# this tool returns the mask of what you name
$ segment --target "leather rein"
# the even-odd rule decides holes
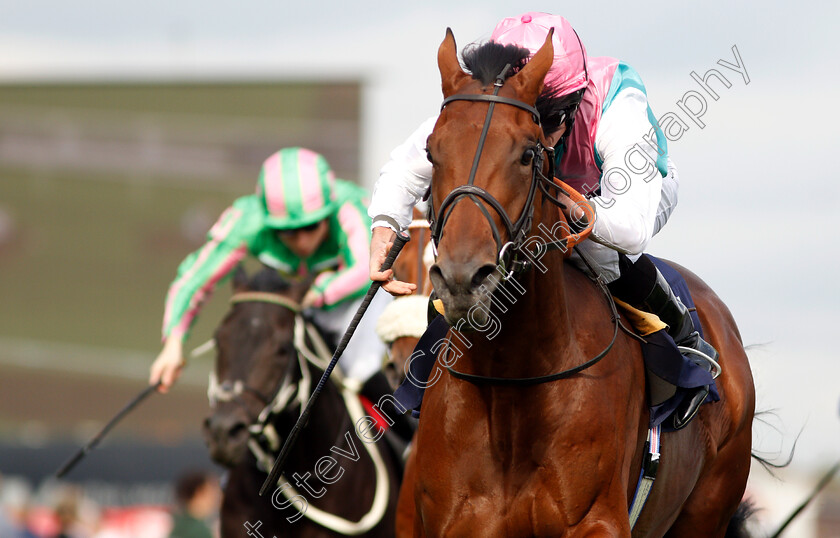
[[[513,378],[476,375],[458,371],[449,366],[445,367],[453,377],[478,385],[513,386],[526,387],[568,378],[596,364],[607,355],[614,345],[617,338],[619,327],[632,336],[637,337],[621,323],[615,302],[601,275],[595,271],[591,263],[580,249],[575,246],[575,251],[580,255],[590,272],[589,277],[595,282],[606,297],[611,311],[611,320],[614,326],[614,332],[608,345],[599,353],[591,359],[574,367],[555,373],[541,376]]]

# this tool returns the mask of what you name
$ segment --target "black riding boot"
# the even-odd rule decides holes
[[[692,349],[717,362],[718,353],[710,344],[701,338],[694,325],[687,307],[676,297],[662,274],[657,269],[655,285],[650,293],[640,306],[643,310],[656,314],[662,321],[668,325],[668,333],[678,346]],[[679,407],[673,413],[673,429],[680,429],[686,426],[696,414],[709,393],[709,385],[693,388],[690,393],[686,395]],[[711,371],[712,365],[701,356],[696,363]],[[691,352],[687,352],[691,358]]]
[[[378,404],[383,396],[393,396],[394,391],[387,379],[384,373],[380,371],[371,376],[363,385],[360,391],[361,395],[367,398],[373,405],[377,406],[377,410],[383,415],[387,415],[385,419],[390,419],[393,423],[390,428],[406,445],[410,443],[412,439],[416,428],[413,421],[407,413],[399,413],[399,410],[393,405],[393,401],[386,409],[380,409]]]
[[[674,294],[665,278],[647,256],[641,256],[634,264],[625,255],[619,254],[620,277],[608,285],[613,295],[635,307],[647,312],[656,314],[668,327],[668,333],[678,346],[690,348],[700,352],[714,360],[718,357],[717,351],[700,337],[694,325],[688,310]],[[696,414],[709,392],[709,386],[693,388],[673,414],[673,425],[676,430],[684,427]],[[657,405],[667,400],[675,394],[677,388],[649,371],[648,378],[652,405]],[[709,369],[711,365],[701,358],[696,362]]]

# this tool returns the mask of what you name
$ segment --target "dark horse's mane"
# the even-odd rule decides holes
[[[462,53],[462,59],[464,66],[473,78],[485,84],[492,84],[505,66],[510,64],[511,68],[507,74],[507,78],[513,75],[526,66],[531,52],[526,48],[518,47],[514,45],[503,45],[491,41],[486,43],[468,45]],[[577,92],[569,95],[561,96],[556,95],[557,91],[545,86],[536,102],[536,107],[540,114],[544,133],[552,133],[560,127],[561,111],[567,111],[574,102],[579,98]]]
[[[277,293],[283,293],[287,291],[292,287],[292,283],[279,274],[277,270],[270,267],[266,266],[249,278],[245,272],[244,268],[240,265],[236,270],[237,272],[234,278],[241,282],[247,281],[247,288],[253,291]]]

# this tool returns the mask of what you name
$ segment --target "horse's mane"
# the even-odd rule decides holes
[[[490,41],[485,43],[468,45],[462,52],[462,61],[466,70],[477,80],[484,84],[492,84],[505,66],[510,63],[511,67],[507,74],[507,78],[518,72],[527,64],[531,53],[528,49],[509,44],[505,45]],[[560,128],[561,111],[568,111],[570,107],[579,97],[577,92],[563,96],[558,96],[556,90],[545,86],[536,102],[536,107],[540,114],[543,131],[548,134]]]
[[[250,278],[248,288],[253,291],[277,293],[283,293],[291,289],[292,283],[287,280],[280,275],[277,270],[270,267],[265,267]]]
[[[503,45],[492,41],[481,44],[470,44],[462,51],[462,59],[464,66],[473,78],[485,84],[493,83],[504,67],[509,64],[511,68],[505,76],[510,77],[524,67],[529,59],[530,53],[528,49],[509,44]]]

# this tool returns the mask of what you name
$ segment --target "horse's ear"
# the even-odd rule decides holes
[[[454,36],[450,28],[447,28],[445,37],[439,48],[438,55],[438,65],[441,75],[443,94],[445,98],[454,93],[464,79],[470,77],[462,69],[457,57],[457,49]]]
[[[232,281],[233,290],[236,292],[245,290],[248,284],[248,276],[241,263],[236,266]]]
[[[519,98],[525,102],[531,104],[535,103],[543,88],[543,82],[545,77],[552,65],[554,58],[554,49],[552,39],[555,28],[551,28],[542,47],[538,50],[530,60],[510,81],[516,87]]]

